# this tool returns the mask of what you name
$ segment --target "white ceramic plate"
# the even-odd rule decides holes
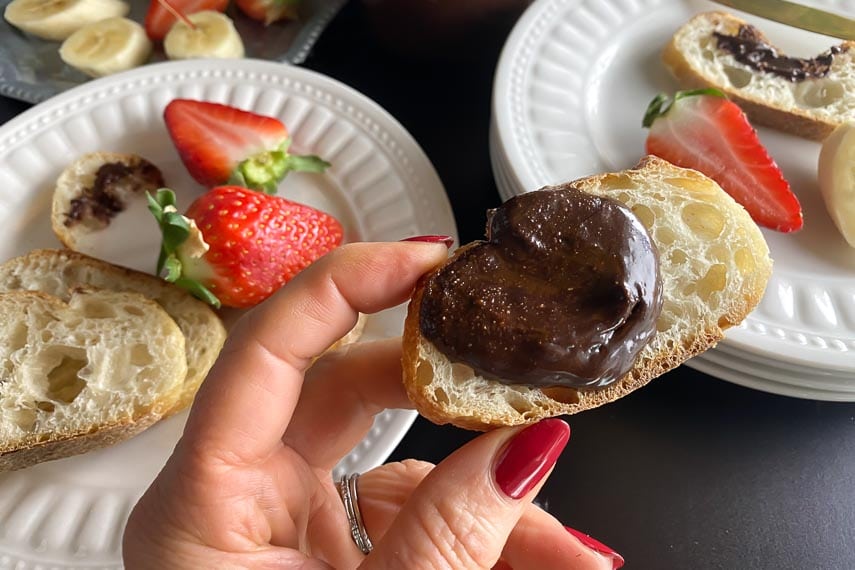
[[[709,351],[686,362],[687,366],[720,379],[746,387],[778,395],[814,400],[842,402],[855,402],[855,395],[850,391],[817,387],[814,374],[802,377],[767,370],[753,366],[750,362],[735,360],[727,356],[723,357],[716,351]],[[834,384],[842,385],[842,381]]]
[[[724,9],[718,4],[697,0],[537,0],[517,23],[504,48],[496,74],[493,97],[495,163],[504,163],[506,193],[516,194],[595,173],[632,167],[643,154],[645,132],[640,121],[650,100],[660,91],[674,92],[678,87],[660,61],[660,53],[674,31],[697,12]],[[792,235],[763,230],[776,264],[764,300],[742,325],[730,331],[724,344],[763,358],[815,368],[855,374],[855,250],[848,247],[833,226],[819,194],[815,175],[820,144],[760,127],[759,133],[804,205],[805,229]],[[839,41],[736,12],[759,27],[785,52],[801,56],[815,55]],[[855,15],[854,1],[817,0],[804,3]]]
[[[333,163],[325,175],[290,175],[280,187],[280,194],[329,211],[343,222],[347,241],[391,241],[414,235],[437,234],[458,235],[444,188],[429,160],[404,128],[375,103],[336,81],[297,67],[254,60],[232,61],[200,61],[157,64],[75,88],[31,109],[0,128],[0,259],[4,260],[34,248],[59,246],[48,225],[52,185],[63,168],[83,152],[105,150],[142,154],[161,168],[169,185],[177,190],[180,205],[185,206],[203,190],[187,175],[167,135],[161,116],[164,105],[175,97],[187,97],[226,103],[282,119],[292,132],[294,153],[317,153]],[[160,423],[134,439],[108,449],[0,475],[0,570],[48,568],[119,568],[121,531],[130,509],[164,463],[181,432],[185,414]],[[98,256],[142,270],[154,268],[159,238],[142,201],[115,220],[105,238],[91,247]],[[383,462],[404,435],[416,416],[411,411],[387,411],[378,417],[369,435],[337,466],[337,473],[367,470]],[[400,335],[406,307],[400,306],[368,318],[365,338]]]

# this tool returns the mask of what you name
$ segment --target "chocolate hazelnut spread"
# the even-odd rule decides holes
[[[834,46],[828,51],[813,58],[806,59],[786,56],[781,54],[772,46],[762,40],[757,29],[749,25],[741,25],[736,36],[714,32],[718,48],[730,53],[739,62],[757,71],[773,74],[793,82],[797,82],[812,78],[821,78],[826,76],[830,69],[834,56],[842,51],[840,46]]]
[[[70,210],[66,213],[65,226],[70,227],[79,222],[95,222],[102,227],[108,225],[113,217],[125,209],[123,196],[157,190],[165,185],[163,177],[158,168],[148,161],[142,159],[130,163],[114,162],[102,164],[97,171],[92,186],[83,190],[80,195],[70,200]]]
[[[506,383],[581,388],[603,387],[624,375],[633,365],[638,354],[655,334],[655,326],[662,304],[658,253],[643,224],[629,209],[616,200],[585,193],[572,187],[535,191],[513,198],[489,213],[487,240],[468,247],[427,279],[420,308],[420,332],[452,361],[466,363],[483,376]]]

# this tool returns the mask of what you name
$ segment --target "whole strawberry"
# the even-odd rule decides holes
[[[244,308],[260,303],[310,264],[342,243],[343,233],[340,223],[330,215],[305,205],[241,187],[223,186],[212,189],[195,200],[183,216],[176,210],[174,193],[167,189],[159,190],[156,197],[149,196],[149,208],[161,227],[163,239],[157,272],[212,305]]]
[[[646,142],[646,151],[679,166],[696,170],[715,180],[731,197],[743,206],[757,224],[777,231],[788,232],[799,230],[803,224],[801,205],[777,165],[768,153],[742,110],[719,91],[714,89],[677,92],[672,99],[661,93],[650,103],[642,124],[650,129]]]
[[[323,172],[330,164],[315,155],[302,156],[289,154],[290,140],[288,130],[282,122],[275,118],[216,103],[176,98],[165,107],[164,116],[166,127],[183,163],[195,180],[208,188],[226,184],[242,186],[272,194],[276,192],[278,184],[290,171]]]

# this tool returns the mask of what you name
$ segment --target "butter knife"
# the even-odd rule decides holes
[[[802,29],[830,36],[848,40],[855,40],[855,19],[841,15],[823,11],[819,9],[784,0],[713,0],[717,3],[771,20]]]

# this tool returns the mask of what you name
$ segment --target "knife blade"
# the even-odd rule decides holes
[[[785,0],[712,0],[720,4],[777,22],[802,29],[830,36],[848,40],[855,40],[855,19]]]

